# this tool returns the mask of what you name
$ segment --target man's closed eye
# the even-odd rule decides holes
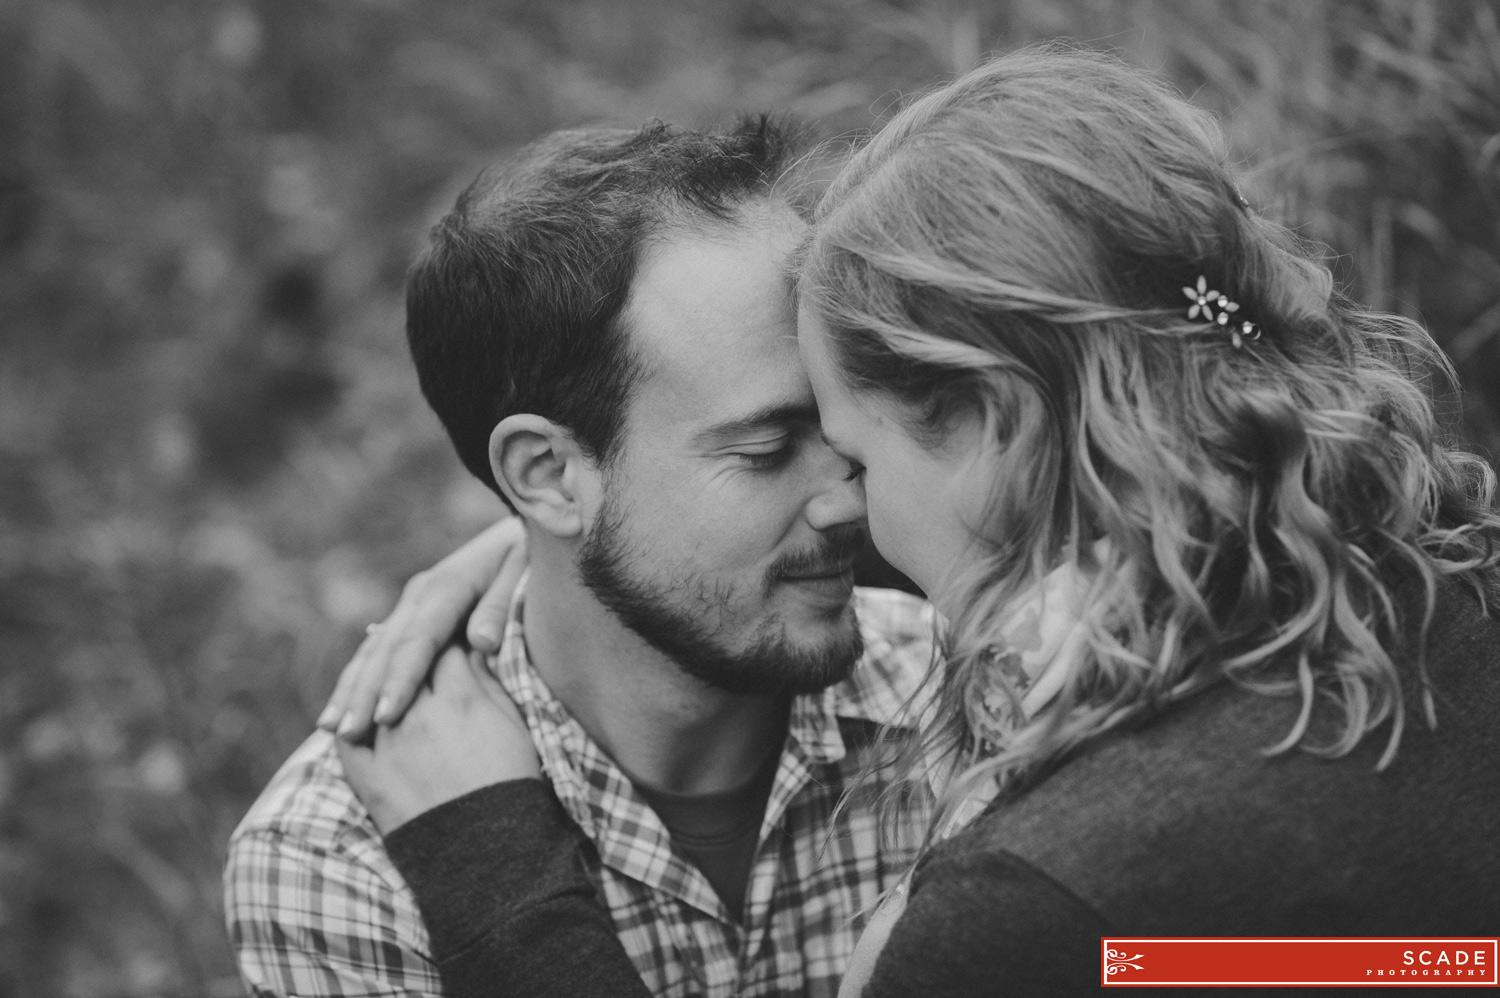
[[[736,456],[742,459],[752,470],[775,470],[785,466],[790,461],[795,449],[789,440],[782,440],[771,446],[754,450],[737,451]]]

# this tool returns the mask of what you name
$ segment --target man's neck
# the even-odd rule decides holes
[[[742,787],[751,781],[772,752],[777,751],[789,704],[779,697],[733,694],[710,686],[693,677],[622,624],[583,586],[570,565],[558,566],[553,559],[534,558],[525,595],[525,634],[529,659],[551,691],[633,782],[654,790],[683,794],[713,793]]]

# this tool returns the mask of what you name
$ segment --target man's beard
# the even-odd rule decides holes
[[[847,678],[863,649],[861,633],[852,623],[822,644],[810,647],[790,642],[783,627],[762,635],[748,648],[738,652],[725,648],[709,623],[717,619],[721,626],[737,617],[732,591],[691,578],[668,583],[634,577],[629,570],[629,551],[615,507],[607,499],[578,556],[582,581],[621,622],[691,675],[720,689],[742,694],[790,695],[815,692]],[[790,573],[806,574],[847,561],[863,544],[863,532],[856,527],[828,532],[820,545],[783,554],[767,570],[759,596],[764,599]]]

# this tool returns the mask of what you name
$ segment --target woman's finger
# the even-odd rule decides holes
[[[413,623],[424,601],[430,598],[430,572],[419,572],[408,581],[397,604],[385,621],[369,630],[367,639],[346,671],[348,682],[343,688],[342,715],[337,722],[337,734],[348,740],[363,739],[375,723],[390,723],[382,719],[391,714],[389,706],[380,700],[391,670],[396,646],[412,634],[421,632],[421,625]],[[419,685],[431,663],[430,659],[418,673],[414,681]],[[433,652],[439,647],[444,639],[434,639]]]
[[[315,723],[317,727],[328,732],[335,732],[346,715],[352,692],[366,671],[374,667],[377,656],[375,648],[379,641],[379,631],[377,626],[369,630],[350,661],[342,670],[327,704]]]
[[[397,637],[392,643],[388,667],[383,674],[382,690],[377,694],[379,700],[376,721],[384,726],[397,723],[432,672],[441,654],[447,649],[458,647],[445,638],[435,638],[428,632],[410,631]]]
[[[373,656],[362,664],[350,687],[343,715],[337,729],[338,736],[351,741],[362,739],[372,728],[376,720],[377,702],[385,682],[384,656],[378,657]]]
[[[358,663],[358,668],[350,667],[354,672],[347,690],[343,715],[338,724],[337,732],[340,737],[352,741],[364,738],[376,723],[384,723],[385,706],[380,700],[392,659],[392,645],[400,639],[400,617],[395,612],[373,637],[370,654]]]
[[[471,647],[486,653],[498,653],[515,592],[528,564],[524,533],[508,553],[497,574],[470,615],[467,627],[467,638]]]
[[[433,568],[417,573],[408,580],[397,603],[372,645],[368,664],[351,685],[341,733],[353,738],[362,737],[372,724],[390,725],[401,719],[434,666],[439,651],[447,645],[472,600],[470,585],[462,580],[463,564],[457,568],[446,560]]]
[[[367,695],[378,723],[389,724],[399,720],[432,667],[437,654],[451,640],[480,597],[511,559],[518,544],[524,552],[524,535],[517,517],[508,517],[489,528],[431,568],[410,579],[382,632],[386,640],[371,653],[379,657],[381,688]]]
[[[403,717],[440,661],[446,649],[458,649],[457,644],[441,644],[427,635],[412,633],[402,636],[392,647],[388,669],[382,674],[383,681],[375,702],[374,720],[381,725],[393,725]]]

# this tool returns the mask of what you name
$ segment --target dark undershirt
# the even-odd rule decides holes
[[[722,792],[692,795],[653,790],[637,785],[637,791],[653,809],[666,827],[677,850],[703,873],[735,921],[740,922],[746,888],[754,860],[759,832],[781,754],[775,751],[750,782],[742,787]]]

